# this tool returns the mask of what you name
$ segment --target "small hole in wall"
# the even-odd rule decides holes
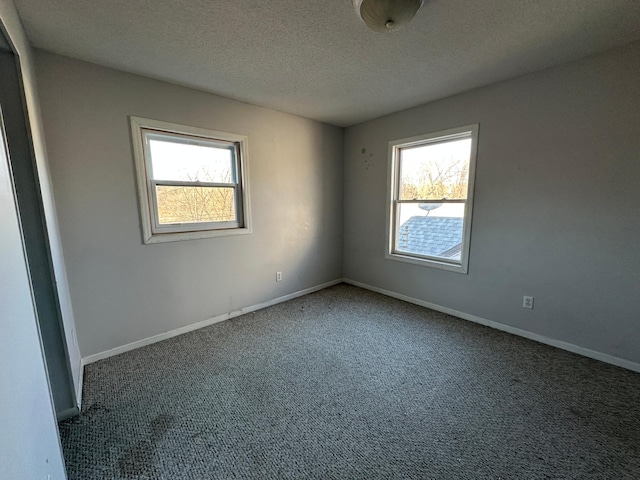
[[[366,156],[367,151],[365,147],[364,146],[361,150],[361,154],[364,156],[363,163],[365,169],[368,170],[372,165],[372,160],[373,154],[369,153],[368,159]]]

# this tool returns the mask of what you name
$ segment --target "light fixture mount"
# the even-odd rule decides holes
[[[368,26],[374,31],[388,33],[396,31],[402,28],[412,19],[423,4],[423,0],[353,0],[354,7],[357,14],[364,22]]]

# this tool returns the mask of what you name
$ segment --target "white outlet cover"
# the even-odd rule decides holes
[[[523,299],[523,308],[532,309],[533,309],[534,303],[534,297],[530,296],[524,296]]]

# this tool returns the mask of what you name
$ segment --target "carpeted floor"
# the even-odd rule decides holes
[[[351,286],[341,285],[86,366],[83,414],[59,424],[70,480],[108,479],[428,479],[640,479],[640,375]]]

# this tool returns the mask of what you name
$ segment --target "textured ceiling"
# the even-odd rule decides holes
[[[136,0],[15,0],[29,39],[37,48],[160,79],[341,126],[347,126],[450,95],[574,59],[640,38],[640,0],[428,0],[405,30],[391,34],[379,34],[368,29],[355,14],[351,0]]]

